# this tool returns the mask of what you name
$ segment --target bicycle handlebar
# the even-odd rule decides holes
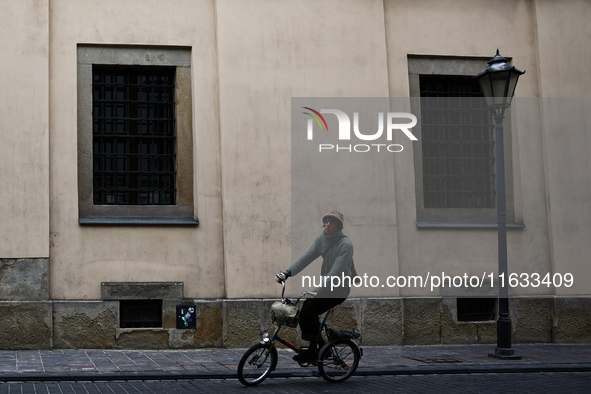
[[[284,298],[285,286],[285,280],[282,280],[280,283],[282,284],[282,288],[281,299],[282,302],[287,303],[291,305],[295,306],[299,303],[300,299],[304,296],[305,292],[301,293],[303,294],[299,296],[295,302],[291,300],[288,298]]]
[[[285,280],[283,280],[279,283],[281,283],[283,288],[282,287],[281,300],[284,301],[285,283]]]

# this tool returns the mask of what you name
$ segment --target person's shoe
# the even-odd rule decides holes
[[[305,363],[316,364],[317,362],[317,351],[312,351],[310,349],[306,350],[301,353],[296,355],[291,359],[299,363]]]

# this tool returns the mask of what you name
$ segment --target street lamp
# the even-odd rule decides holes
[[[489,352],[489,356],[504,359],[521,359],[521,356],[515,356],[511,343],[511,322],[509,318],[507,259],[506,212],[504,154],[503,131],[503,122],[505,111],[510,105],[519,76],[524,73],[508,63],[506,58],[501,57],[497,48],[496,55],[488,62],[488,66],[476,76],[484,93],[487,104],[494,117],[495,123],[496,153],[497,181],[497,214],[498,236],[498,274],[504,278],[504,286],[499,286],[499,317],[497,323],[497,346],[494,354]]]

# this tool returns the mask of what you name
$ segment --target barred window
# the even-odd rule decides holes
[[[484,100],[470,98],[484,97],[477,80],[467,76],[419,75],[421,103],[423,185],[424,208],[494,208],[496,199],[495,178],[494,132]]]
[[[93,205],[176,205],[176,143],[175,110],[175,67],[121,66],[93,65],[92,70],[93,82],[92,87],[93,109]]]

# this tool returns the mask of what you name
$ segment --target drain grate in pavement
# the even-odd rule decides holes
[[[457,359],[450,356],[440,355],[441,356],[421,357],[407,357],[407,358],[426,363],[461,363],[462,361]]]

